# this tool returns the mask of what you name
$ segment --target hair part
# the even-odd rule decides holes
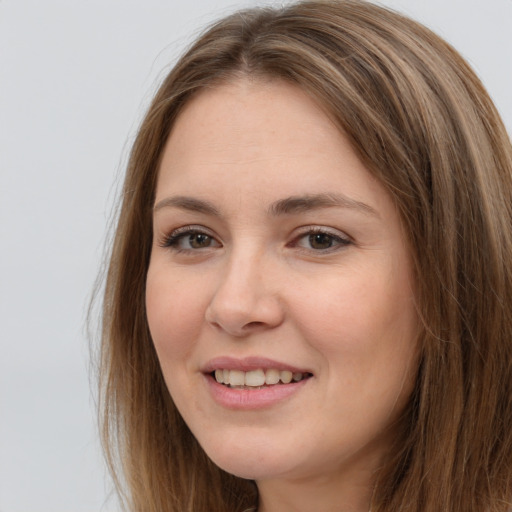
[[[372,504],[372,512],[482,512],[502,512],[511,507],[512,487],[512,152],[510,140],[496,110],[477,77],[455,50],[425,27],[383,7],[356,0],[322,1],[305,1],[279,9],[259,8],[238,12],[211,26],[181,58],[159,89],[141,125],[130,156],[106,282],[103,310],[101,361],[101,404],[104,448],[119,491],[130,511],[238,512],[258,505],[255,483],[229,475],[210,462],[177,411],[166,388],[148,329],[145,308],[145,283],[152,243],[152,210],[160,159],[174,122],[184,106],[201,90],[242,78],[254,80],[286,80],[310,94],[348,138],[368,169],[387,188],[399,211],[414,263],[419,314],[422,322],[421,361],[415,389],[401,421],[401,432],[389,460],[378,474]]]

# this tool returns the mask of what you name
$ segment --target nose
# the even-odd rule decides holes
[[[264,255],[255,254],[251,256],[245,255],[233,255],[219,274],[219,281],[205,313],[206,321],[216,328],[236,337],[242,337],[279,326],[284,321],[284,308],[279,294],[275,272],[271,272],[271,265],[265,259]]]

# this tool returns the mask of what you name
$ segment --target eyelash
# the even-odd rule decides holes
[[[347,236],[343,236],[338,232],[334,233],[330,230],[326,228],[316,227],[306,227],[291,243],[291,247],[298,247],[308,251],[312,251],[316,253],[329,253],[334,252],[352,244],[352,240]],[[308,248],[304,248],[299,245],[299,242],[309,236],[309,242],[315,235],[322,235],[328,237],[332,245],[329,247],[321,249]]]
[[[180,248],[179,246],[180,242],[188,237],[195,235],[202,235],[208,237],[212,240],[216,241],[215,237],[209,233],[203,228],[199,226],[183,226],[173,231],[168,235],[165,236],[160,245],[165,248],[168,248],[178,253],[199,251],[199,248]],[[210,248],[209,246],[204,249]]]
[[[178,253],[188,253],[222,246],[213,235],[203,228],[199,226],[183,226],[173,231],[163,239],[159,246],[168,248]],[[348,237],[344,237],[325,228],[315,227],[307,227],[286,246],[291,247],[296,247],[305,251],[323,254],[334,252],[352,244],[352,240]],[[188,237],[190,242],[190,237],[195,235],[204,236],[215,242],[217,245],[198,248],[183,248],[179,246],[180,242],[184,240]],[[310,242],[315,235],[322,235],[328,238],[327,242],[331,244],[329,247],[318,249],[304,247],[300,245],[300,241],[308,237]]]

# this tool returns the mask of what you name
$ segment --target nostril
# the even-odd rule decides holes
[[[266,293],[258,295],[252,292],[245,298],[235,297],[228,295],[223,295],[222,291],[226,292],[226,288],[218,291],[212,298],[210,303],[207,307],[205,313],[205,319],[207,323],[215,329],[219,329],[235,336],[243,337],[253,333],[276,327],[282,323],[284,316],[284,309],[278,300],[274,297]]]
[[[263,322],[255,321],[254,322],[250,322],[245,325],[244,328],[246,329],[257,328],[263,326],[264,326],[264,324]]]

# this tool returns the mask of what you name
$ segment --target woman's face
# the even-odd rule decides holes
[[[417,327],[410,259],[395,206],[384,189],[363,166],[346,139],[313,101],[295,86],[283,83],[242,80],[201,92],[182,111],[166,144],[158,178],[154,215],[154,240],[147,280],[146,302],[149,326],[168,389],[183,418],[208,455],[225,471],[262,483],[297,478],[333,477],[375,470],[395,434],[394,425],[411,392],[417,365]]]

